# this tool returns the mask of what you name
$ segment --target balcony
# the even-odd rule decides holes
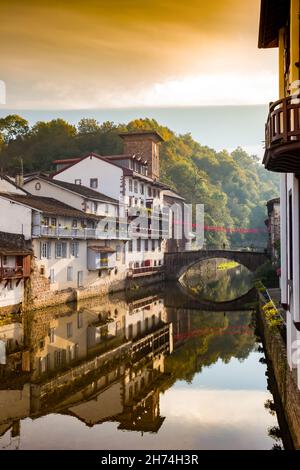
[[[23,276],[23,268],[22,266],[18,266],[16,267],[4,267],[0,268],[0,279],[13,279],[22,278]]]
[[[32,232],[32,237],[62,238],[79,239],[105,239],[109,240],[116,239],[120,239],[124,240],[128,239],[127,229],[121,230],[104,231],[96,228],[72,228],[55,226],[55,227],[43,225],[39,226],[34,226]]]
[[[155,266],[146,266],[148,267],[133,268],[128,271],[128,277],[134,277],[132,278],[144,276],[149,276],[162,273],[163,271],[164,273],[164,268],[161,266],[153,267]]]
[[[266,147],[263,163],[268,170],[279,172],[300,174],[300,96],[290,96],[270,104],[269,114],[266,126],[266,135],[265,139]]]

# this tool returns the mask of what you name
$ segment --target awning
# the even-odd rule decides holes
[[[117,250],[110,247],[98,246],[88,246],[89,249],[98,253],[115,253],[116,251]]]

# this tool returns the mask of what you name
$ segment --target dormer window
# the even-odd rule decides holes
[[[98,188],[98,179],[96,178],[91,178],[90,181],[90,188],[94,189]]]

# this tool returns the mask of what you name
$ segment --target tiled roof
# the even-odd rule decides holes
[[[5,193],[0,193],[0,196],[21,204],[25,205],[49,215],[58,216],[76,217],[92,219],[98,219],[97,215],[88,214],[84,212],[74,208],[57,200],[52,198],[30,195],[9,194]]]

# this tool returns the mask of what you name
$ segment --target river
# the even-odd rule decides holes
[[[215,311],[202,308],[201,299],[224,302],[245,294],[252,286],[252,276],[240,266],[227,266],[219,261],[214,266],[206,267],[206,277],[203,283],[203,267],[195,267],[186,275],[182,285],[172,284],[87,300],[83,302],[55,307],[13,318],[2,318],[0,322],[0,339],[5,346],[5,355],[0,353],[0,449],[255,449],[278,449],[289,448],[289,440],[280,408],[269,389],[272,384],[272,372],[266,362],[256,325],[256,311],[255,300],[243,304],[230,302],[222,310],[222,304]]]

